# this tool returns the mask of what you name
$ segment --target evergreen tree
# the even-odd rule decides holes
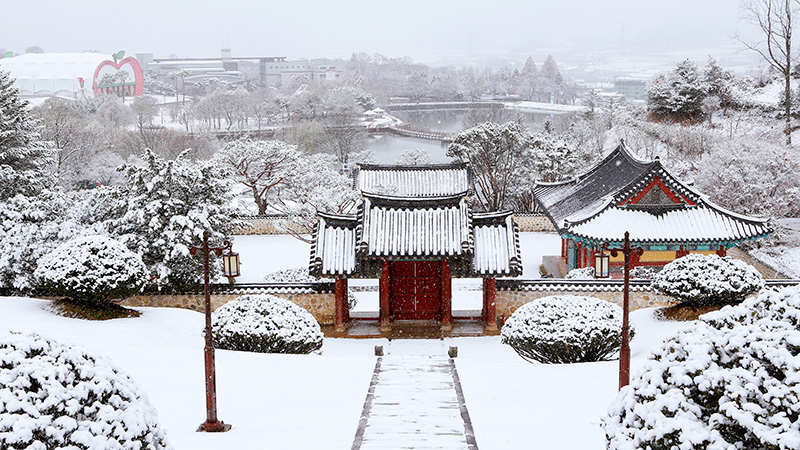
[[[201,244],[204,230],[210,233],[210,245],[218,245],[238,223],[232,219],[233,210],[230,205],[232,195],[229,189],[229,173],[210,162],[194,163],[186,159],[187,150],[174,160],[163,159],[147,149],[143,156],[144,166],[124,166],[120,169],[125,173],[128,183],[127,191],[119,198],[118,207],[124,211],[122,217],[108,221],[108,229],[111,235],[121,241],[130,249],[141,256],[150,273],[151,278],[161,284],[178,285],[202,282],[202,258],[190,256],[189,248]]]
[[[647,103],[649,112],[654,116],[678,121],[685,120],[699,120],[703,118],[702,106],[707,94],[707,88],[696,65],[688,59],[678,64],[675,69],[665,76],[661,76],[647,89]]]
[[[47,184],[48,170],[52,160],[52,152],[39,142],[36,124],[30,117],[27,108],[27,103],[19,98],[19,94],[8,74],[0,70],[0,200],[5,200],[17,194],[33,195],[41,191]]]
[[[548,55],[548,56],[542,66],[541,70],[540,75],[545,78],[556,84],[560,84],[563,82],[563,78],[552,55]]]
[[[707,95],[719,97],[720,105],[724,110],[725,115],[729,107],[733,106],[733,83],[735,79],[733,72],[724,70],[716,61],[712,56],[709,56],[707,65],[703,72],[703,81],[707,88]]]

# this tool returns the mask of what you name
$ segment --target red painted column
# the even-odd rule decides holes
[[[724,246],[720,245],[716,252],[717,255],[721,257],[725,257],[727,253],[727,249]]]
[[[391,330],[389,311],[390,313],[389,282],[389,261],[383,260],[380,283],[379,284],[380,306],[380,324],[381,330]]]
[[[346,280],[338,277],[335,280],[335,331],[344,331],[345,320],[346,298],[347,295],[346,290]]]
[[[484,281],[485,314],[487,322],[486,329],[489,330],[497,330],[496,315],[496,278],[485,278]]]
[[[448,330],[452,328],[451,321],[452,323],[452,297],[451,274],[448,262],[444,260],[442,261],[441,280],[442,289],[441,296],[441,314],[442,328]]]

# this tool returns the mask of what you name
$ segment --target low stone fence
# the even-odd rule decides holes
[[[248,226],[234,230],[232,234],[237,235],[253,235],[288,234],[287,228],[300,234],[304,234],[308,232],[297,224],[292,222],[287,216],[277,215],[268,215],[264,216],[242,217],[237,217],[237,219],[246,222]]]
[[[496,312],[497,317],[504,315],[508,317],[521,306],[535,299],[555,295],[566,295],[587,296],[602,299],[622,306],[623,300],[623,282],[619,280],[604,280],[600,281],[588,280],[524,280],[500,279],[497,281]],[[652,307],[661,307],[674,304],[674,300],[670,297],[656,292],[651,288],[649,280],[637,280],[631,282],[629,304],[632,311],[638,309]]]
[[[321,325],[332,325],[335,319],[333,283],[280,283],[243,285],[215,285],[211,294],[211,303],[212,311],[242,295],[249,294],[271,294],[291,301],[309,311]],[[200,312],[204,311],[204,293],[200,292],[172,293],[152,293],[139,295],[127,298],[120,303],[125,306],[138,307],[166,307],[190,309]]]

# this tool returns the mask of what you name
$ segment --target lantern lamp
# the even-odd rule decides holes
[[[223,273],[225,277],[227,277],[230,283],[233,283],[235,277],[240,276],[240,264],[239,253],[230,251],[223,255],[222,254],[223,266]]]
[[[595,278],[609,278],[609,263],[610,259],[609,255],[601,251],[596,253],[595,254]]]

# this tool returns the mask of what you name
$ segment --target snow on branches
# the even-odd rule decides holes
[[[633,379],[631,384],[620,392],[603,421],[609,449],[663,449],[688,448],[723,449],[735,448],[788,450],[800,448],[800,287],[791,287],[778,292],[767,290],[737,306],[705,315],[690,328],[662,344]]]
[[[99,449],[154,450],[171,449],[164,429],[159,426],[155,408],[151,405],[143,389],[128,375],[110,361],[85,349],[54,341],[35,334],[28,335],[12,333],[0,338],[0,448],[53,449]]]
[[[147,266],[152,279],[165,284],[192,284],[202,282],[201,260],[188,254],[190,248],[201,243],[204,230],[209,232],[212,246],[220,243],[239,222],[232,218],[233,213],[227,173],[212,163],[187,161],[184,154],[173,160],[167,161],[147,149],[143,156],[144,166],[125,166],[121,168],[128,180],[128,186],[121,197],[119,206],[124,212],[121,216],[108,222],[109,233],[139,255]]]
[[[690,254],[670,262],[658,273],[653,278],[652,285],[656,290],[676,298],[682,302],[700,305],[722,305],[741,301],[748,295],[759,291],[764,285],[764,280],[760,273],[753,267],[741,261],[715,255]]]

